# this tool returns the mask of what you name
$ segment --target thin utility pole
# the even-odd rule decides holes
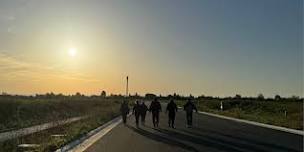
[[[127,78],[126,91],[126,97],[130,96],[128,94],[128,83],[129,77],[127,75],[126,80]]]

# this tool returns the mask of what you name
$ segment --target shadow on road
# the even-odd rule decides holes
[[[208,135],[204,135],[192,132],[192,131],[187,130],[183,129],[182,131],[188,134],[184,134],[177,131],[176,131],[164,129],[154,129],[161,133],[169,135],[171,137],[188,142],[201,145],[212,148],[220,150],[228,151],[232,152],[255,151],[264,152],[269,151],[269,149],[262,147],[258,147],[261,146],[253,143],[255,142],[249,143],[244,143],[244,140],[235,142],[226,138],[218,138]],[[297,150],[275,145],[269,145],[271,149],[275,148],[278,149],[275,151],[278,151],[298,152]]]
[[[211,140],[202,136],[203,137],[197,137],[190,135],[180,133],[180,132],[168,130],[166,129],[154,129],[156,130],[173,138],[174,138],[190,143],[197,144],[202,146],[211,148],[216,149],[221,151],[234,152],[243,152],[247,150],[242,149],[239,147],[234,145],[230,145],[230,143],[226,143],[220,140]],[[254,150],[254,151],[256,150],[252,149],[248,151],[250,151]]]
[[[276,151],[296,152],[300,152],[303,150],[299,150],[286,147],[274,144],[273,144],[262,142],[255,140],[244,138],[234,136],[225,134],[218,132],[209,130],[205,130],[200,128],[194,128],[192,129],[197,130],[200,132],[204,132],[211,133],[225,137],[229,139],[229,138],[233,140],[226,141],[228,140],[220,140],[224,142],[229,142],[229,144],[238,146],[242,148],[249,149],[249,150],[251,149],[259,151],[268,151],[270,150],[265,150],[266,147],[266,149],[268,148],[274,150],[272,149],[276,149]],[[218,140],[218,138],[215,138],[209,135],[204,135],[200,133],[195,132],[184,129],[180,130],[186,133],[191,134],[195,136],[203,137],[207,138],[211,140]],[[235,142],[232,141],[234,140]],[[244,144],[239,144],[242,143]],[[300,149],[302,148],[301,146]]]
[[[165,143],[166,144],[179,147],[184,149],[187,150],[195,152],[198,152],[198,150],[193,147],[186,144],[182,142],[180,142],[177,140],[163,136],[155,134],[140,128],[136,128],[132,126],[127,125],[128,128],[141,135],[153,140]]]

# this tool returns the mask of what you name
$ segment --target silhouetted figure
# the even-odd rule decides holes
[[[122,117],[124,125],[125,123],[126,125],[127,119],[127,115],[129,114],[129,110],[130,110],[128,106],[128,102],[126,100],[122,102],[124,103],[121,104],[120,110]]]
[[[148,108],[145,103],[144,101],[141,105],[141,109],[140,107],[141,113],[140,111],[141,115],[141,121],[144,126],[145,124],[145,120],[146,114],[148,110]]]
[[[136,123],[137,128],[139,125],[139,118],[141,114],[141,104],[140,106],[139,101],[136,101],[136,103],[133,108],[133,114],[135,115]]]
[[[152,100],[150,107],[149,106],[149,111],[152,112],[152,118],[154,127],[158,127],[159,121],[159,113],[161,110],[161,105],[159,101],[155,98],[153,102]]]
[[[184,106],[184,110],[186,111],[187,123],[187,127],[190,128],[192,127],[192,119],[193,111],[194,109],[197,113],[197,109],[196,107],[190,99],[188,101]]]
[[[168,121],[169,127],[175,128],[174,121],[175,123],[175,116],[178,109],[177,110],[177,105],[175,104],[173,100],[171,100],[170,103],[168,103],[166,110],[166,112],[170,112],[168,114]]]

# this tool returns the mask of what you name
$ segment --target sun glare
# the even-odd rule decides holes
[[[76,56],[77,52],[77,49],[75,48],[70,48],[68,51],[69,56],[73,57]]]

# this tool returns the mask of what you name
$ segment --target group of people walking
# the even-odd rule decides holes
[[[148,110],[148,108],[145,104],[144,101],[141,105],[138,100],[137,102],[136,100],[136,103],[133,108],[133,112],[131,112],[135,115],[136,123],[137,127],[139,124],[139,119],[141,116],[141,121],[143,125],[145,124],[145,120],[146,114]]]
[[[147,105],[143,102],[141,103],[138,101],[136,101],[135,106],[134,104],[132,114],[134,114],[136,122],[136,125],[138,128],[140,119],[141,117],[141,124],[145,126],[145,121],[146,115],[148,111],[152,113],[152,120],[154,128],[159,126],[159,113],[162,112],[162,108],[160,102],[159,102],[156,97],[151,103],[148,109]],[[168,123],[169,127],[174,128],[175,128],[175,119],[176,113],[178,110],[177,106],[174,100],[170,100],[170,101],[167,105],[166,109],[166,113],[168,113]],[[189,101],[184,105],[184,109],[186,112],[187,123],[187,127],[192,127],[192,116],[193,111],[194,111],[198,112],[196,107],[191,100],[187,100]],[[121,106],[120,110],[122,115],[124,125],[125,124],[127,123],[127,114],[128,116],[130,110],[127,101],[124,101]]]

